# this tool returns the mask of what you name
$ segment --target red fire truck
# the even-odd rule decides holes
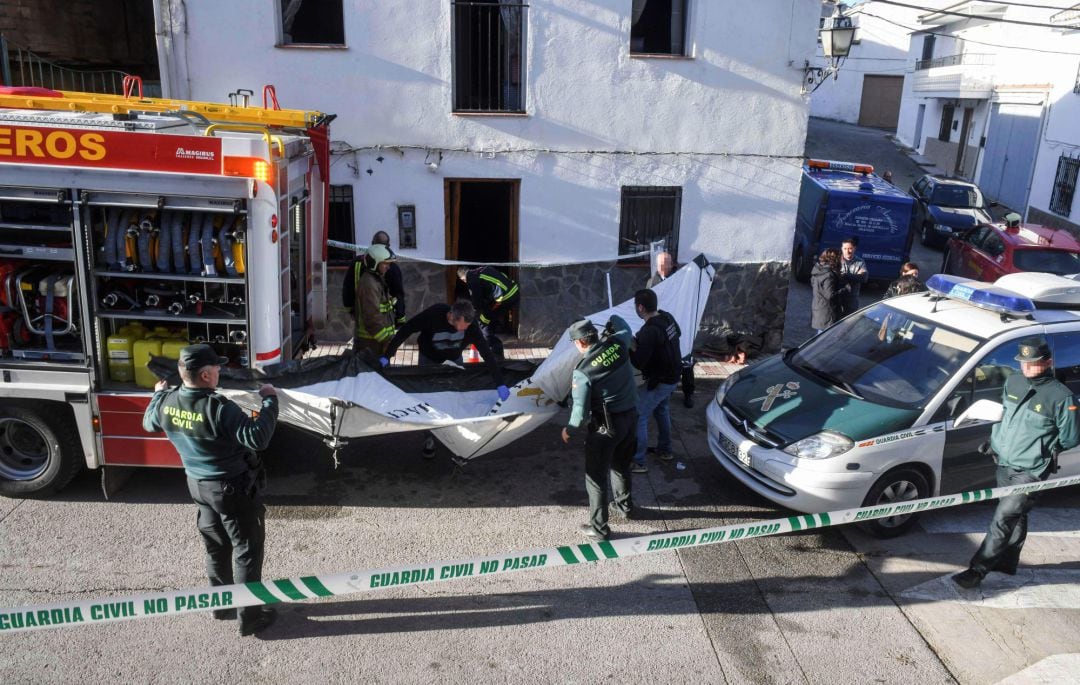
[[[279,108],[272,87],[266,87],[261,108],[236,93],[230,105],[145,98],[135,92],[114,96],[20,88],[0,89],[0,494],[11,497],[44,497],[64,487],[83,467],[180,466],[179,457],[164,435],[143,433],[140,422],[155,379],[146,366],[152,356],[176,357],[181,346],[206,341],[235,366],[257,368],[291,359],[313,344],[313,330],[325,316],[325,274],[329,168],[328,126],[334,115]]]

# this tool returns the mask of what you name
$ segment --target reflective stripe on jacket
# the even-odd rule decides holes
[[[367,269],[358,269],[355,276],[356,308],[356,328],[355,333],[357,338],[373,340],[385,344],[393,337],[395,330],[395,316],[393,299],[389,295],[384,281],[381,276]]]

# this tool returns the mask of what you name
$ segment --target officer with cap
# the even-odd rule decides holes
[[[568,335],[582,357],[573,372],[572,389],[573,405],[569,422],[562,432],[563,442],[569,444],[571,433],[588,420],[588,432],[585,440],[586,472],[585,482],[589,500],[590,522],[580,527],[581,533],[593,540],[606,540],[609,534],[607,484],[609,475],[615,506],[629,518],[634,514],[631,496],[630,463],[636,448],[637,395],[630,355],[632,339],[629,327],[622,318],[612,315],[602,335],[589,320],[585,319],[572,323]]]
[[[1057,470],[1057,454],[1080,444],[1080,426],[1077,419],[1077,403],[1070,390],[1053,376],[1051,351],[1045,340],[1040,338],[1021,342],[1016,360],[1020,362],[1021,374],[1011,374],[1005,382],[1002,402],[1004,410],[1002,420],[993,426],[989,448],[997,464],[996,478],[998,487],[1021,485],[1045,480]],[[953,580],[964,589],[977,587],[988,572],[993,570],[1014,576],[1027,531],[1027,515],[1035,503],[1035,494],[1011,494],[1000,499],[985,538],[966,570],[953,576]]]
[[[188,491],[198,508],[198,527],[205,547],[207,575],[213,586],[260,581],[264,554],[265,508],[259,495],[263,484],[261,459],[256,452],[266,449],[273,434],[278,413],[278,398],[273,386],[265,383],[258,391],[262,401],[257,418],[252,418],[233,402],[215,392],[219,378],[220,366],[228,361],[207,344],[183,347],[177,363],[182,386],[170,389],[166,381],[160,380],[143,418],[143,428],[149,432],[164,432],[180,454],[187,478]],[[239,611],[239,630],[241,635],[252,635],[270,625],[277,615],[268,607],[247,607]],[[229,620],[238,617],[235,608],[213,611],[214,619]]]
[[[1020,224],[1022,218],[1021,215],[1015,212],[1011,212],[1005,215],[1006,228],[1019,228]]]

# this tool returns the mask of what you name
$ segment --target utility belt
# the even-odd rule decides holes
[[[608,408],[606,404],[602,404],[599,410],[593,409],[589,423],[589,429],[601,435],[611,435],[614,431],[614,419],[635,410],[635,408],[631,408],[620,412],[611,412]]]
[[[265,489],[267,480],[266,473],[261,456],[253,452],[249,452],[245,457],[248,466],[248,470],[240,474],[229,476],[201,479],[197,482],[218,482],[222,484],[222,494],[230,495],[237,492],[241,492],[253,495],[255,491]]]

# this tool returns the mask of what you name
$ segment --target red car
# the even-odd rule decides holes
[[[980,224],[948,240],[940,272],[991,282],[1008,273],[1021,272],[1042,272],[1064,275],[1080,273],[1080,243],[1066,230],[1025,223],[1012,228],[994,224]]]

